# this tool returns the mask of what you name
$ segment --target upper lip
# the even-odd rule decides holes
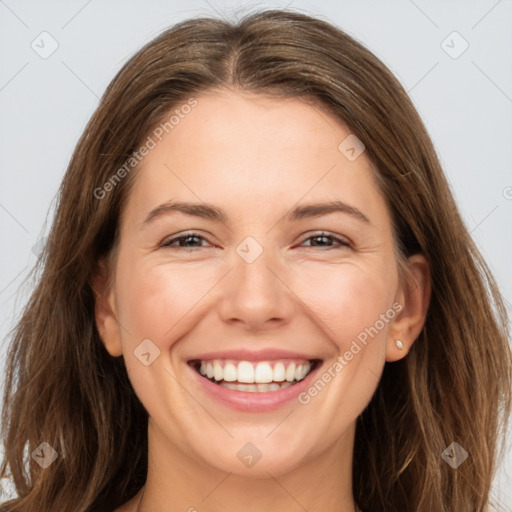
[[[227,359],[243,361],[267,361],[281,359],[312,360],[318,360],[319,358],[311,354],[290,351],[281,349],[268,348],[257,350],[237,349],[200,353],[188,359],[189,361],[206,360],[229,360]]]

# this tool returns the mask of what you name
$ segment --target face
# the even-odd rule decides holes
[[[277,100],[246,93],[222,91],[196,96],[197,105],[144,157],[120,220],[120,239],[112,288],[107,292],[105,311],[96,315],[100,333],[109,353],[124,357],[133,388],[148,412],[150,441],[192,463],[242,475],[280,475],[322,457],[336,459],[352,445],[355,421],[372,398],[385,363],[404,357],[393,342],[397,337],[411,344],[420,327],[418,300],[410,297],[399,281],[390,214],[373,178],[373,171],[364,151],[358,156],[345,141],[351,132],[325,111],[297,99]]]

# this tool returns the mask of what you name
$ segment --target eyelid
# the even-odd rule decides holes
[[[190,230],[166,238],[159,244],[160,247],[167,248],[175,248],[193,250],[206,247],[207,246],[189,247],[183,247],[170,245],[178,240],[190,237],[195,237],[200,238],[205,241],[214,246],[207,236],[206,236],[199,231]],[[314,231],[305,234],[302,238],[300,244],[312,238],[321,237],[325,236],[331,239],[342,247],[354,248],[352,242],[347,238],[342,235],[338,235],[327,231]],[[337,248],[334,246],[310,246],[312,248],[320,248],[324,247],[329,248]]]
[[[164,238],[159,244],[160,247],[175,247],[170,245],[170,243],[174,242],[180,239],[194,236],[202,239],[207,242],[211,245],[215,245],[210,241],[208,237],[201,233],[200,231],[191,230],[186,232],[178,233],[169,237]],[[182,247],[181,249],[192,249],[200,248],[206,246],[202,246],[198,247]]]
[[[352,248],[353,246],[352,242],[346,237],[342,235],[335,234],[328,231],[324,231],[320,230],[321,231],[316,231],[308,233],[302,238],[302,243],[311,238],[313,238],[325,236],[330,238],[333,240],[338,242],[341,246],[350,247]],[[313,248],[313,246],[307,246]]]

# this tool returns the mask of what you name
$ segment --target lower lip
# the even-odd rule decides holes
[[[274,391],[264,392],[246,392],[230,389],[214,383],[199,374],[195,369],[188,365],[190,370],[199,381],[204,390],[214,399],[222,404],[239,411],[248,412],[265,412],[275,410],[285,405],[293,400],[298,400],[298,395],[307,389],[321,365],[320,362],[303,380],[291,386]]]

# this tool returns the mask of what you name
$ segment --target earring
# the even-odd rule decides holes
[[[402,341],[400,340],[395,340],[395,343],[398,349],[402,350],[404,349],[404,345]]]

